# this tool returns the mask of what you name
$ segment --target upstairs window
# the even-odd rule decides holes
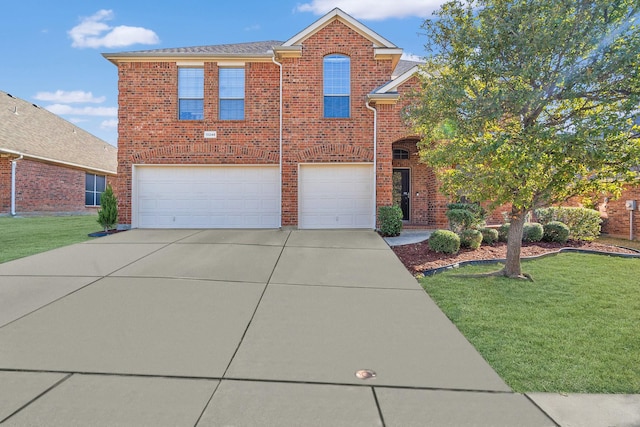
[[[101,194],[105,191],[106,187],[106,176],[86,173],[85,178],[85,206],[100,206],[100,198]]]
[[[324,104],[324,118],[346,118],[350,117],[350,57],[343,55],[333,54],[325,57],[323,63],[323,82]]]
[[[393,159],[409,159],[409,153],[407,150],[401,149],[393,149]]]
[[[178,71],[178,86],[179,108],[179,120],[204,120],[204,69],[200,68],[180,68]]]
[[[219,73],[219,116],[220,120],[244,120],[245,92],[245,72],[244,68],[220,68]]]

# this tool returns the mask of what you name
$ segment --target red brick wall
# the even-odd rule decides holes
[[[246,77],[245,98],[245,121],[218,121],[218,68],[216,63],[205,63],[204,121],[178,121],[177,63],[124,63],[119,66],[119,107],[118,182],[115,191],[119,201],[120,224],[131,224],[131,182],[132,164],[277,164],[279,145],[278,115],[279,111],[279,69],[274,63],[246,63],[245,68]],[[217,131],[217,139],[204,139],[204,131]]]
[[[85,199],[85,171],[69,168],[24,159],[17,162],[16,173],[16,205],[15,209],[17,214],[36,213],[77,213],[96,212],[96,207],[86,207],[84,203]],[[11,162],[5,158],[0,164],[0,214],[11,214]]]
[[[0,157],[0,214],[5,214],[10,213],[11,209],[11,159],[3,157]]]
[[[272,63],[246,63],[245,121],[218,121],[218,69],[216,63],[205,63],[204,121],[178,121],[177,77],[178,69],[176,63],[136,63],[119,64],[119,158],[117,194],[121,224],[131,224],[131,180],[132,164],[277,164],[279,160],[279,67]],[[283,185],[282,226],[296,226],[298,219],[298,163],[349,162],[373,162],[373,113],[365,107],[366,95],[390,79],[392,68],[391,60],[375,60],[372,43],[339,21],[335,21],[303,42],[302,58],[287,58],[283,60]],[[351,62],[351,117],[347,119],[324,119],[323,114],[323,57],[334,53],[349,55]],[[406,136],[407,132],[400,120],[400,108],[395,106],[380,106],[378,140],[378,205],[390,204],[391,198],[391,151],[393,142]],[[217,130],[217,139],[203,139],[204,130]],[[393,126],[388,130],[386,120],[393,119]]]
[[[599,209],[603,218],[602,232],[615,237],[619,237],[629,239],[630,235],[630,213],[626,208],[624,203],[628,200],[636,200],[637,205],[640,205],[640,185],[634,186],[626,186],[620,198],[615,200],[608,198],[606,202],[604,198],[600,199]],[[633,212],[633,228],[632,232],[634,240],[640,240],[640,211],[637,207]]]
[[[372,43],[339,21],[335,21],[303,42],[302,58],[288,59],[283,60],[283,203],[282,220],[283,226],[296,226],[298,219],[298,164],[308,162],[314,163],[331,162],[373,162],[373,112],[365,107],[366,94],[389,80],[392,70],[391,60],[375,60]],[[351,70],[350,119],[324,119],[323,114],[323,58],[330,54],[342,54],[350,57]],[[386,204],[391,198],[390,186],[391,182],[390,146],[383,143],[378,146],[378,204]]]

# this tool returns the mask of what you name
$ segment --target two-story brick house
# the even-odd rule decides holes
[[[419,86],[417,63],[401,61],[402,50],[339,9],[335,9],[285,42],[275,41],[104,54],[106,58],[118,66],[119,84],[118,194],[121,228],[269,228],[288,227],[311,228],[376,228],[377,207],[401,202],[407,222],[441,228],[447,224],[444,215],[445,198],[438,194],[434,175],[427,167],[418,163],[416,144],[418,140],[402,122],[403,96]]]

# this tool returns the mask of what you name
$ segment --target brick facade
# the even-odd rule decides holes
[[[278,57],[282,69],[268,58],[245,61],[245,119],[238,121],[218,121],[218,62],[216,58],[204,59],[204,119],[197,121],[178,120],[178,66],[180,59],[133,61],[118,58],[119,80],[119,126],[117,194],[121,225],[130,225],[132,218],[132,171],[134,165],[195,164],[229,164],[278,165],[282,155],[282,226],[298,226],[298,174],[300,163],[370,163],[377,162],[376,206],[390,205],[392,201],[392,150],[395,144],[411,136],[401,117],[401,110],[406,101],[393,104],[372,104],[377,110],[377,152],[374,154],[374,114],[367,106],[367,95],[390,80],[396,61],[390,56],[377,58],[373,42],[344,20],[335,18],[300,42],[302,55]],[[351,75],[350,118],[323,118],[323,58],[331,54],[341,54],[350,57]],[[442,225],[444,198],[438,195],[434,175],[424,166],[418,165],[416,156],[413,187],[420,192],[413,203],[412,223],[430,226]],[[401,100],[405,93],[418,87],[418,78],[411,78],[397,90]],[[280,90],[282,90],[282,154],[279,146]],[[217,131],[217,139],[204,139],[204,131]],[[416,152],[414,137],[412,151]]]
[[[600,198],[599,209],[603,219],[602,228],[602,232],[610,235],[614,237],[629,239],[630,235],[636,240],[640,240],[640,185],[632,186],[627,185],[624,189],[621,196],[617,199],[605,198]],[[635,200],[637,206],[635,210],[630,212],[625,205],[626,200]],[[630,231],[631,220],[634,225]]]
[[[96,213],[97,207],[85,206],[85,171],[27,159],[17,160],[16,171],[16,181],[15,208],[16,214],[85,213]],[[11,159],[2,158],[0,164],[0,214],[11,214]],[[108,181],[111,182],[112,178],[108,176]]]

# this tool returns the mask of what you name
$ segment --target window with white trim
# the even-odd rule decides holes
[[[324,57],[323,64],[323,84],[324,106],[324,118],[346,118],[350,117],[350,57],[338,54],[332,54]]]
[[[204,120],[204,69],[200,68],[178,68],[178,87],[179,109],[179,120]]]
[[[106,176],[86,173],[85,178],[85,206],[100,206],[100,199],[101,195],[106,189]]]
[[[244,120],[245,110],[245,68],[219,68],[219,116],[220,120]]]

